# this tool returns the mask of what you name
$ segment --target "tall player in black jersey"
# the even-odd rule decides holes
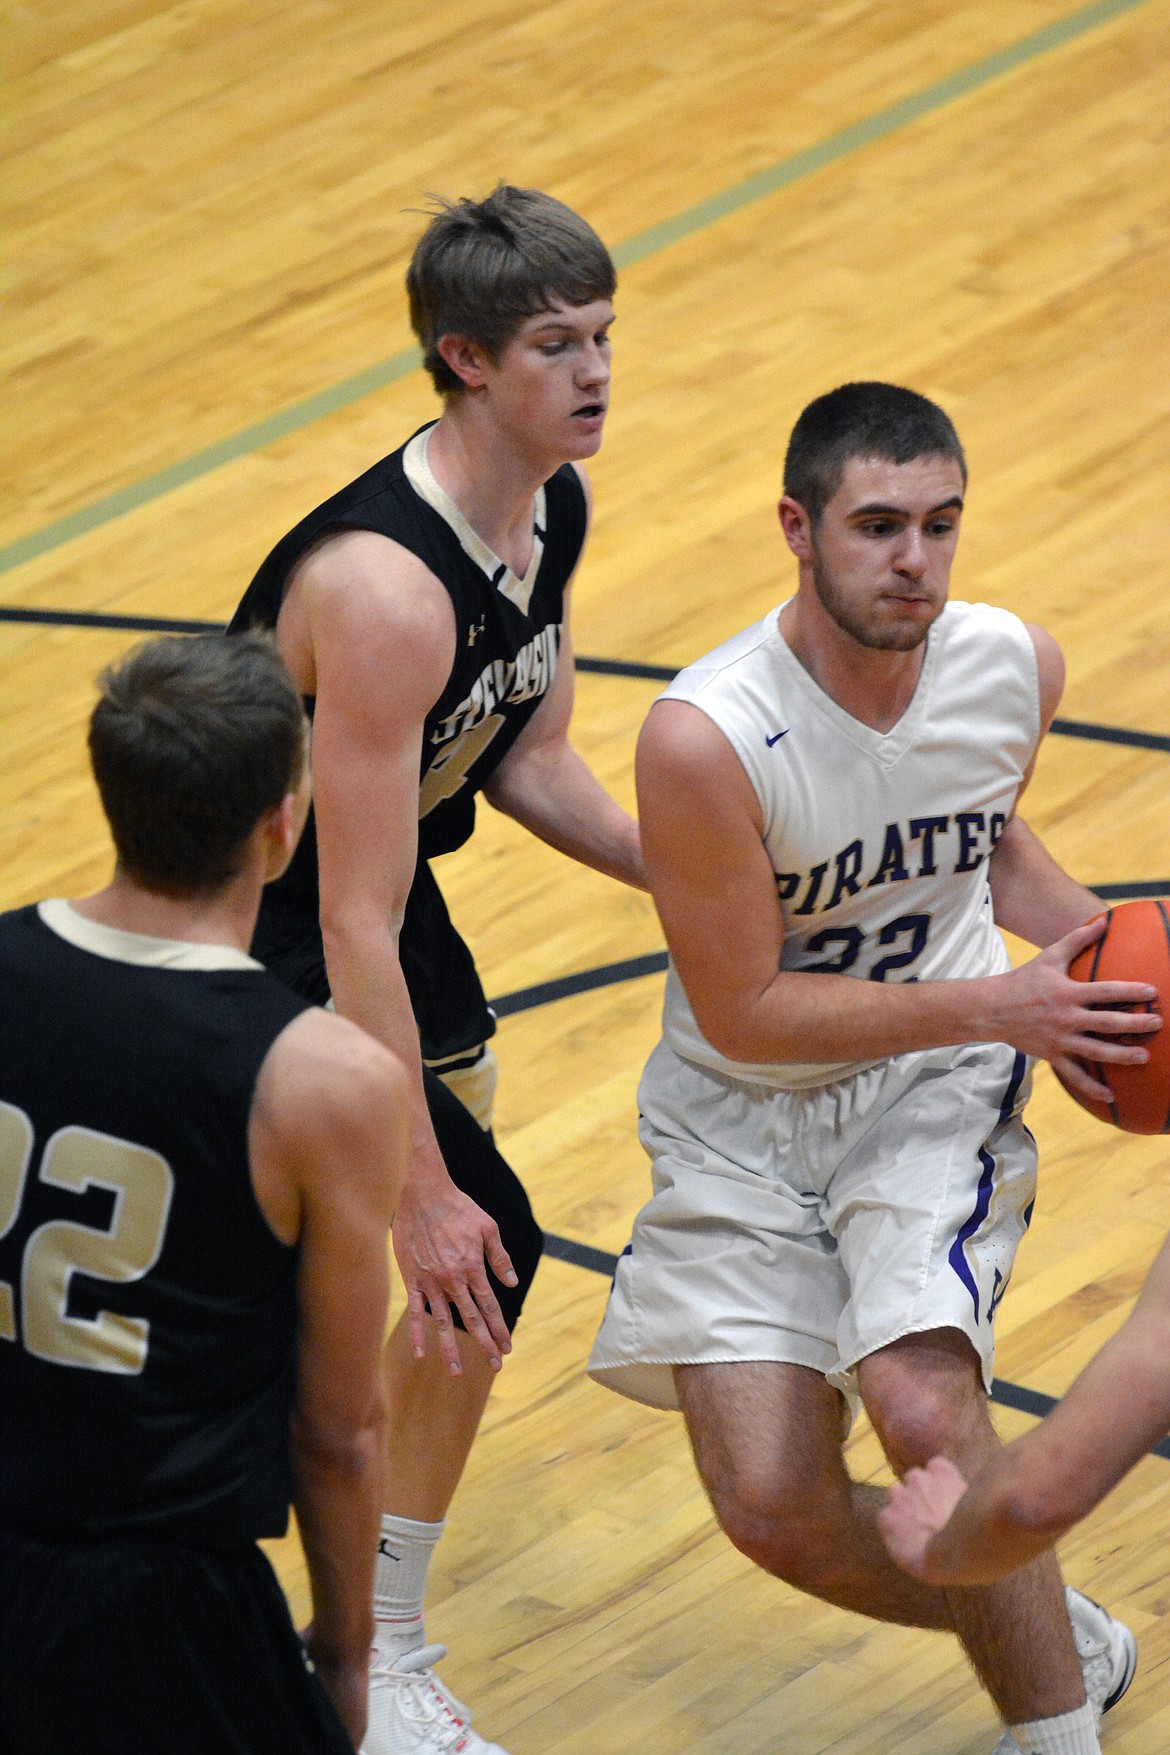
[[[345,1755],[365,1734],[372,1562],[385,1425],[378,1362],[387,1306],[387,1235],[406,1151],[407,1079],[393,1056],[349,1023],[305,1004],[247,955],[263,883],[287,864],[308,808],[304,720],[299,698],[269,639],[152,641],[106,676],[90,729],[91,756],[119,858],[112,884],[80,902],[55,900],[0,916],[0,1615],[0,1746],[11,1755]],[[303,1650],[257,1538],[283,1534],[292,1496],[308,1563],[315,1616]]]
[[[268,555],[232,624],[275,626],[281,650],[314,715],[314,813],[288,875],[266,898],[253,950],[300,992],[335,1006],[412,1062],[415,1073],[411,1169],[395,1224],[395,1245],[409,1304],[386,1354],[391,1428],[387,1510],[379,1549],[368,1755],[446,1749],[457,1726],[467,1755],[491,1748],[465,1726],[465,1713],[434,1678],[421,1624],[426,1568],[538,1260],[542,1241],[523,1192],[490,1138],[491,1018],[470,954],[452,926],[427,860],[464,843],[473,828],[475,792],[572,857],[632,884],[645,884],[635,823],[607,795],[566,739],[574,689],[566,594],[585,538],[589,501],[580,461],[597,452],[608,402],[615,271],[603,244],[580,218],[546,195],[502,185],[484,202],[460,201],[437,212],[417,246],[407,275],[412,320],[444,407],[442,417],[308,516]]]

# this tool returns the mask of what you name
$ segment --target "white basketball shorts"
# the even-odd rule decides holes
[[[595,1380],[650,1406],[677,1408],[673,1364],[779,1360],[815,1368],[852,1400],[857,1362],[902,1336],[949,1326],[967,1334],[979,1355],[986,1387],[992,1385],[994,1317],[1033,1207],[1036,1145],[1021,1116],[1030,1088],[1030,1062],[1005,1044],[976,1044],[896,1056],[832,1085],[794,1092],[736,1080],[684,1060],[661,1042],[648,1062],[639,1091],[640,1137],[652,1160],[653,1193],[621,1258],[588,1369]]]

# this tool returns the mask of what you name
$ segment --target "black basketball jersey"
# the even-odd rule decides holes
[[[309,514],[269,554],[250,585],[228,630],[275,626],[288,577],[307,547],[327,532],[348,528],[369,529],[394,540],[422,560],[448,592],[455,612],[456,646],[453,666],[442,693],[425,720],[420,769],[420,857],[425,859],[461,846],[473,831],[476,793],[500,764],[552,683],[558,658],[565,588],[580,555],[586,531],[586,505],[581,479],[571,464],[561,467],[537,493],[533,551],[527,574],[521,580],[489,550],[433,476],[426,458],[431,422],[400,448]],[[290,869],[267,893],[273,903],[316,915],[318,903],[315,821],[311,814]]]
[[[137,1537],[224,1546],[284,1533],[290,1496],[289,1423],[295,1389],[296,1251],[270,1231],[253,1192],[247,1148],[248,1121],[259,1070],[274,1040],[306,1004],[240,952],[113,933],[57,901],[0,916],[0,1530],[31,1537]]]

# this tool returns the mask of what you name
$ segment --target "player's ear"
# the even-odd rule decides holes
[[[486,381],[487,356],[481,346],[467,337],[454,334],[444,334],[438,338],[436,345],[438,353],[448,367],[468,389],[480,389]]]
[[[811,520],[807,511],[801,504],[790,496],[784,495],[778,503],[778,516],[785,538],[790,549],[799,560],[811,560],[813,551],[812,544]]]
[[[290,862],[300,838],[307,812],[304,789],[284,795],[280,803],[267,810],[257,824],[256,834],[263,839],[265,882],[270,882],[283,873]]]

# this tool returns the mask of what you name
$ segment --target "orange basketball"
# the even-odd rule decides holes
[[[1103,980],[1142,981],[1158,987],[1157,1000],[1128,1008],[1135,1011],[1153,1011],[1165,1016],[1170,1000],[1170,914],[1167,903],[1159,900],[1135,900],[1106,911],[1107,928],[1102,938],[1075,958],[1068,970],[1071,977],[1082,981]],[[1144,1045],[1149,1049],[1149,1060],[1144,1066],[1118,1066],[1097,1062],[1087,1063],[1094,1075],[1114,1093],[1110,1104],[1092,1102],[1069,1090],[1077,1102],[1096,1116],[1130,1133],[1154,1134],[1170,1132],[1170,1030],[1165,1028],[1151,1036],[1117,1036],[1111,1040]]]

